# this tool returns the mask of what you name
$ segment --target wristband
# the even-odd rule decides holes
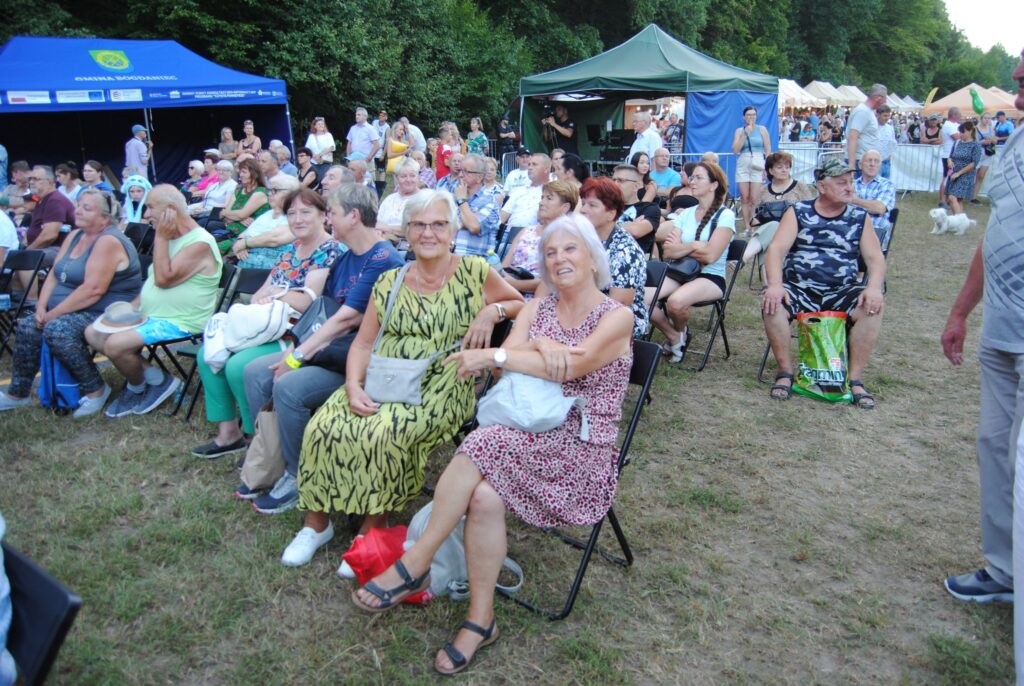
[[[302,362],[296,359],[291,352],[286,357],[284,361],[287,366],[292,369],[297,369],[302,366]]]

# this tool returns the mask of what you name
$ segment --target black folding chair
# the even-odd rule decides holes
[[[742,239],[737,239],[732,241],[729,247],[726,260],[727,264],[727,273],[726,288],[721,299],[701,302],[693,304],[690,308],[703,307],[711,307],[710,334],[703,357],[696,371],[701,371],[705,368],[711,353],[717,335],[720,329],[727,360],[731,356],[725,324],[726,310],[737,276],[744,266],[743,257],[746,249],[747,241]]]
[[[157,363],[166,374],[170,372],[162,362],[158,353],[162,351],[183,381],[183,385],[171,413],[173,415],[179,411],[197,370],[195,352],[201,341],[202,333],[198,333],[162,341],[146,346],[151,360]],[[222,273],[218,286],[220,294],[215,305],[214,312],[220,312],[231,291],[230,287],[237,271],[235,266],[225,263],[222,268]],[[179,357],[191,359],[192,363],[187,373],[178,359]]]
[[[587,540],[580,539],[556,529],[548,530],[568,545],[584,550],[567,598],[560,611],[550,610],[542,608],[514,594],[498,591],[520,605],[553,620],[560,620],[570,615],[592,556],[595,551],[609,561],[625,567],[633,563],[633,555],[614,510],[610,508],[603,519],[594,525]],[[629,383],[640,387],[636,403],[630,416],[616,462],[616,469],[620,473],[629,460],[628,451],[640,420],[643,408],[649,401],[649,392],[661,354],[660,347],[652,342],[633,340],[633,360]],[[621,557],[596,546],[603,525],[606,520],[611,526],[622,553]]]
[[[499,258],[503,260],[517,235],[526,227],[517,226],[515,227],[507,227],[500,237],[496,241],[497,248],[495,252]]]
[[[151,225],[142,223],[133,222],[126,225],[124,233],[134,245],[139,255],[147,255],[151,253],[155,239],[155,231]]]
[[[654,260],[648,260],[646,268],[646,277],[645,288],[655,288],[654,293],[648,311],[648,322],[652,321],[651,317],[659,301],[660,295],[668,269],[667,263]],[[654,328],[653,324],[649,324],[648,331],[642,340],[649,341],[652,337]]]
[[[43,684],[69,631],[82,604],[81,599],[29,559],[6,543],[2,544],[5,570],[11,586],[12,621],[8,637],[7,648],[15,660],[24,683],[30,686]]]
[[[233,268],[237,274],[234,287],[230,289],[230,296],[227,298],[227,288],[222,296],[221,305],[216,311],[221,311],[238,301],[239,296],[255,294],[266,281],[271,270],[267,269],[254,269],[250,268],[242,269]],[[190,371],[189,384],[195,375],[197,368],[198,343],[177,351],[180,356],[193,358],[194,362]],[[187,424],[190,419],[202,388],[202,381],[198,378],[195,392],[191,398],[184,420]],[[184,398],[186,388],[183,388],[181,399]]]
[[[29,296],[37,280],[37,276],[42,267],[45,256],[42,250],[8,251],[0,273],[0,293],[10,296],[9,308],[0,310],[0,358],[5,350],[14,354],[8,341],[15,331],[17,322],[29,305]],[[16,283],[16,272],[29,272],[30,276],[22,291],[14,292],[12,286]]]

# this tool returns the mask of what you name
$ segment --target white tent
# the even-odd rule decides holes
[[[819,81],[815,80],[805,86],[804,90],[813,96],[824,99],[831,105],[841,105],[844,98],[833,85],[828,82]]]
[[[846,85],[837,86],[837,91],[842,95],[844,99],[840,104],[847,106],[855,106],[860,104],[866,100],[867,96],[857,88],[854,86]]]
[[[915,100],[908,94],[901,99],[905,104],[906,109],[910,111],[917,111],[921,109],[923,105]]]
[[[797,82],[787,79],[779,79],[779,108],[823,108],[827,106],[826,100],[815,96],[809,93],[800,86]]]
[[[894,94],[889,94],[887,97],[887,104],[892,110],[897,112],[901,112],[906,109],[906,105],[899,97]]]

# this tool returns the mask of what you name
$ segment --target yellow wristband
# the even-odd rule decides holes
[[[287,366],[292,369],[297,369],[302,366],[302,362],[294,358],[294,357],[290,352],[286,357],[284,361]]]

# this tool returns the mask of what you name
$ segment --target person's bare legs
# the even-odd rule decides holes
[[[670,344],[676,344],[678,341],[678,335],[662,308],[656,307],[652,310],[651,319],[651,323],[666,336]],[[659,299],[663,299],[673,293],[682,286],[673,279],[666,277],[659,295]],[[645,288],[645,303],[649,309],[654,295],[654,288]]]
[[[761,253],[763,247],[760,241],[756,236],[752,236],[749,240],[744,253],[743,259],[744,263],[751,263],[749,262]]]
[[[329,525],[329,517],[328,513],[322,512],[315,512],[311,511],[306,513],[303,526],[306,527],[311,528],[318,533],[322,533]]]
[[[849,379],[860,380],[879,335],[882,319],[882,313],[870,315],[859,306],[851,313],[850,318],[854,322],[849,335]]]
[[[428,524],[421,537],[400,559],[408,572],[414,579],[428,570],[436,552],[467,511],[475,489],[484,479],[475,464],[464,454],[457,452],[439,479],[434,496],[434,504]],[[372,580],[382,588],[393,588],[402,584],[403,580],[392,565],[383,573]],[[380,606],[380,601],[374,594],[359,588],[357,595],[363,604],[373,607]]]
[[[714,283],[708,279],[698,277],[675,290],[668,298],[666,302],[666,311],[673,328],[673,342],[677,342],[682,339],[686,332],[690,313],[690,307],[696,303],[720,299],[723,295],[722,290]]]
[[[981,186],[987,173],[988,166],[977,168],[976,177],[976,181],[971,198],[971,200],[976,200]]]
[[[140,355],[145,343],[142,338],[134,329],[114,334],[108,335],[103,346],[103,352],[129,383],[137,386],[145,383],[145,371],[149,366]]]
[[[745,232],[750,230],[750,221],[753,216],[753,212],[755,205],[755,195],[757,184],[749,182],[742,182],[739,184],[743,214],[743,224]]]
[[[484,629],[489,627],[494,618],[493,605],[496,584],[507,552],[507,542],[504,505],[500,497],[486,481],[481,481],[474,490],[470,503],[465,525],[464,536],[469,582],[472,592],[466,619]],[[452,643],[468,660],[472,658],[483,639],[479,634],[462,628]],[[435,664],[446,672],[454,667],[443,649],[437,653]]]
[[[772,352],[776,360],[778,373],[787,373],[792,374],[794,369],[789,355],[790,339],[790,324],[789,315],[785,308],[780,305],[773,315],[762,314],[766,332]],[[787,379],[781,379],[775,383],[782,385],[792,385],[792,381]],[[778,390],[772,393],[774,398],[777,393],[781,394]]]
[[[955,196],[949,195],[947,197],[947,201],[950,207],[951,214],[955,215],[963,213],[963,206],[960,199]]]

